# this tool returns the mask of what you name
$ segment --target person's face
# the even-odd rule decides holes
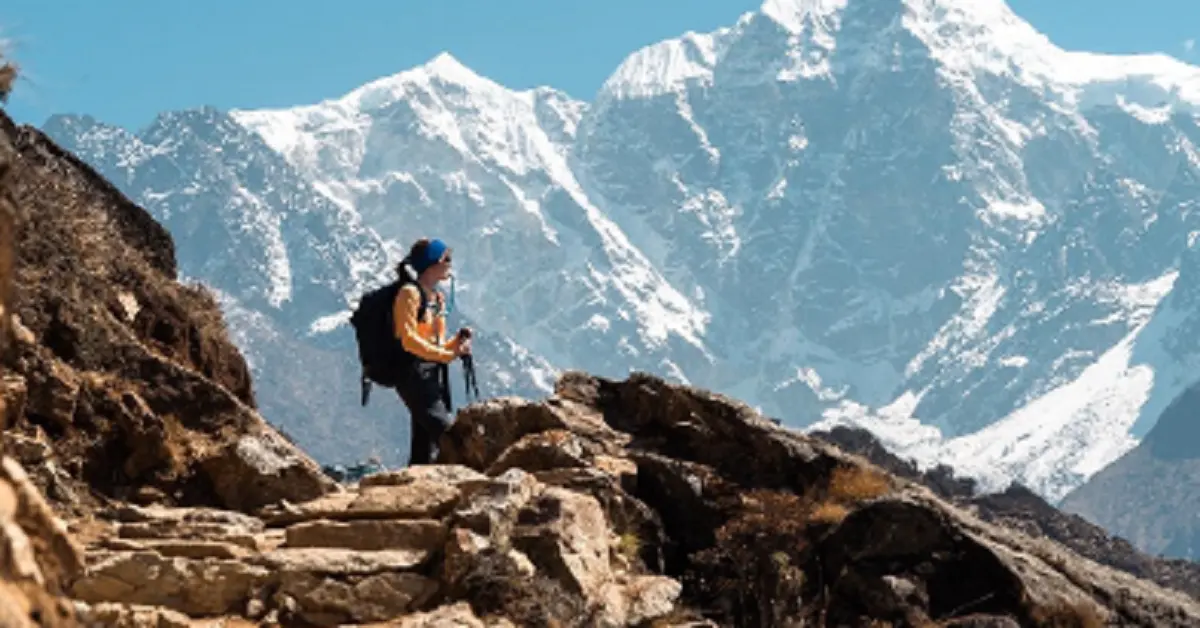
[[[448,248],[440,261],[432,266],[427,270],[435,280],[439,282],[448,279],[452,273],[452,251]]]

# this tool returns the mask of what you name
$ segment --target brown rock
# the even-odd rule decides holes
[[[175,508],[153,507],[141,508],[130,506],[115,514],[126,521],[117,526],[116,532],[119,537],[132,540],[155,539],[170,539],[214,542],[230,544],[249,549],[257,548],[256,535],[262,531],[264,526],[261,520],[237,512],[200,508]]]
[[[596,469],[612,476],[618,481],[632,486],[636,486],[637,466],[632,460],[625,457],[602,455],[596,455],[592,462]]]
[[[420,567],[429,556],[429,550],[410,549],[363,551],[333,548],[280,548],[249,559],[248,563],[264,567],[276,572],[304,573],[335,576],[368,575],[389,571],[407,571]]]
[[[275,599],[291,598],[284,604],[295,609],[291,613],[295,618],[316,626],[338,626],[353,622],[376,622],[391,619],[409,612],[426,603],[437,591],[437,583],[419,574],[387,572],[363,576],[334,579],[303,572],[283,573]]]
[[[270,577],[269,569],[235,560],[206,559],[202,560],[164,556],[152,550],[132,553],[120,552],[103,557],[88,568],[72,587],[73,596],[85,602],[94,603],[113,602],[166,607],[191,615],[218,615],[238,612],[244,608],[253,591]]]
[[[495,577],[529,578],[535,575],[536,568],[524,553],[511,548],[503,549],[503,542],[498,546],[493,540],[475,533],[465,528],[454,528],[449,535],[442,554],[443,558],[439,567],[442,581],[452,590],[458,591],[469,575],[480,575],[480,566],[487,561],[495,573],[485,574],[484,578]]]
[[[78,614],[81,621],[86,625],[96,625],[114,628],[192,628],[193,623],[187,615],[167,608],[141,605],[132,605],[113,603],[101,603],[84,607]]]
[[[542,403],[533,403],[518,398],[506,397],[473,404],[461,410],[444,440],[448,441],[439,455],[439,462],[464,465],[478,470],[487,469],[512,445],[526,435],[551,430],[565,430],[593,442],[614,454],[628,440],[628,436],[612,429],[595,409],[569,400],[553,398]]]
[[[122,524],[118,528],[118,536],[127,539],[162,539],[173,538],[183,540],[218,542],[230,544],[250,549],[257,548],[256,535],[257,531],[239,529],[230,524],[193,522],[164,522],[146,522]]]
[[[414,614],[397,620],[387,625],[396,628],[489,628],[489,625],[477,617],[467,602],[459,602],[442,606],[432,611]]]
[[[465,483],[462,488],[464,494],[449,519],[453,526],[466,528],[502,544],[506,544],[519,511],[537,494],[544,488],[533,476],[519,469],[511,469],[495,478],[490,478],[476,482]]]
[[[44,371],[30,373],[30,380],[26,384],[29,392],[25,404],[25,411],[46,419],[63,428],[71,427],[81,387],[81,380],[69,366],[56,362],[49,362]]]
[[[667,541],[662,522],[657,512],[624,490],[616,476],[593,467],[574,469],[558,469],[540,472],[535,475],[539,481],[590,495],[601,504],[613,532],[623,538],[619,544],[626,551],[632,551],[633,555],[626,558],[640,559],[647,568],[660,572],[665,568],[663,548]]]
[[[566,430],[555,429],[526,435],[506,449],[486,471],[487,475],[497,475],[511,468],[519,468],[529,473],[561,468],[583,468],[588,466],[591,459],[604,449]]]
[[[439,518],[448,512],[460,498],[460,490],[452,485],[426,480],[416,480],[404,484],[362,487],[358,492],[348,491],[327,495],[317,499],[295,505],[287,503],[262,510],[262,517],[270,525],[285,525],[318,519],[343,520],[411,518],[418,519]]]
[[[559,581],[569,590],[591,599],[599,595],[601,587],[612,578],[609,561],[610,532],[602,508],[593,497],[554,487],[547,487],[519,512],[512,540],[513,546],[527,554],[539,571]]]
[[[339,491],[297,504],[284,501],[278,504],[266,507],[259,511],[259,517],[268,526],[288,525],[304,521],[327,518],[332,519],[346,518],[345,511],[358,497],[358,493],[354,491]]]
[[[252,554],[252,549],[230,543],[215,541],[176,539],[146,539],[137,541],[117,538],[107,540],[101,543],[101,547],[112,550],[131,552],[146,551],[153,551],[168,557],[181,557],[197,559],[210,558],[232,559],[245,558]]]
[[[11,422],[24,415],[26,409],[28,396],[28,388],[24,377],[16,374],[7,373],[0,377],[0,404],[3,404],[4,411],[0,413],[0,431],[7,431],[11,426]],[[17,456],[20,461],[20,456],[11,452],[9,453]]]
[[[682,587],[678,581],[664,576],[638,576],[625,583],[610,582],[604,585],[597,599],[596,626],[612,627],[637,626],[668,615],[675,610],[676,603],[682,591]]]
[[[400,470],[384,472],[370,475],[363,477],[359,483],[359,487],[400,485],[407,484],[417,480],[424,480],[451,484],[457,486],[465,482],[474,482],[486,479],[486,476],[468,467],[461,465],[418,465]]]
[[[441,606],[431,611],[411,614],[385,623],[363,624],[358,628],[516,628],[515,624],[504,618],[490,617],[481,620],[473,611],[470,605],[466,602],[457,602]]]
[[[941,624],[946,628],[1020,628],[1021,624],[1011,617],[990,615],[969,615],[964,617],[952,619]]]
[[[61,592],[66,581],[74,577],[83,567],[82,549],[70,535],[66,523],[55,514],[20,465],[13,458],[3,457],[0,461],[0,479],[8,484],[17,503],[15,516],[9,527],[16,543],[16,526],[32,534],[28,537],[39,567],[34,574],[26,574],[40,584],[46,584],[51,592]],[[18,554],[9,554],[15,558]]]
[[[364,487],[357,498],[347,509],[347,513],[355,517],[393,517],[436,518],[447,514],[460,497],[460,490],[452,485],[426,480],[418,480],[398,486],[380,486]]]
[[[282,501],[304,501],[314,499],[335,490],[335,483],[321,472],[318,465],[273,430],[261,429],[243,436],[225,446],[221,453],[205,461],[204,468],[213,481],[214,488],[223,505],[232,509],[249,511]]]
[[[412,549],[431,551],[443,545],[447,534],[446,525],[438,520],[367,520],[343,522],[322,520],[302,523],[286,528],[286,547],[323,547],[362,550]]]
[[[19,628],[34,628],[39,625],[33,622],[30,617],[35,615],[40,615],[44,609],[52,608],[53,600],[44,590],[26,591],[27,587],[19,587],[9,579],[11,575],[5,574],[6,578],[0,581],[0,626]]]
[[[49,501],[60,504],[69,511],[80,506],[77,491],[72,488],[73,480],[59,464],[45,431],[35,426],[28,434],[12,430],[0,433],[0,444],[29,474],[31,480]]]
[[[450,530],[444,549],[440,571],[441,579],[451,587],[456,587],[477,565],[479,556],[484,552],[494,547],[487,537],[475,533],[465,528],[457,527]]]

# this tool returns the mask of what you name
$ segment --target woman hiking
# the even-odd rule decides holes
[[[470,330],[463,327],[449,342],[444,339],[446,322],[445,297],[435,286],[452,275],[452,251],[442,240],[422,238],[413,244],[408,255],[396,268],[401,283],[393,304],[394,335],[410,358],[400,372],[395,389],[411,415],[411,449],[409,465],[430,464],[437,456],[439,439],[453,421],[450,412],[448,364],[457,358],[471,353]]]

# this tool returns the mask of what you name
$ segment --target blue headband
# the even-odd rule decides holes
[[[419,274],[428,268],[440,261],[448,248],[446,244],[439,239],[432,239],[425,251],[424,259],[415,259],[411,260],[414,270]]]

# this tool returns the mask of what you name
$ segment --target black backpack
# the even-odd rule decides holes
[[[362,404],[366,406],[372,382],[391,389],[396,387],[405,367],[411,363],[415,357],[404,349],[400,340],[395,337],[393,312],[395,300],[399,290],[406,284],[416,282],[406,273],[401,273],[401,278],[364,294],[349,320],[354,329],[362,372],[361,378],[362,390]],[[420,290],[421,300],[417,317],[423,317],[429,304],[425,292]]]

